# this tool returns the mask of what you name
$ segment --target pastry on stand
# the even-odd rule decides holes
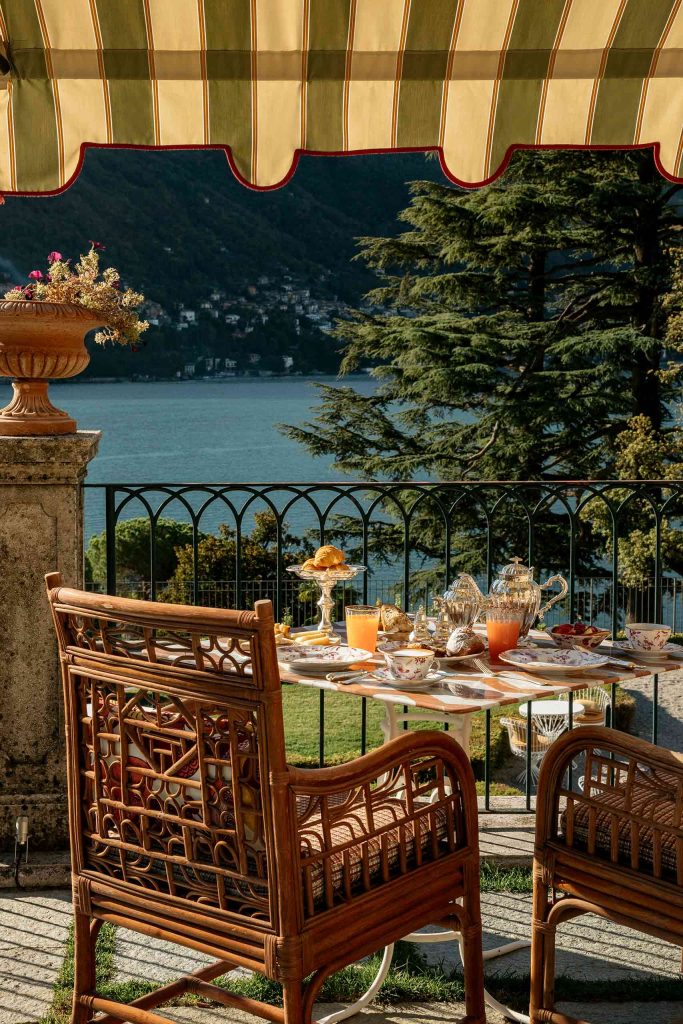
[[[287,567],[287,571],[303,580],[316,582],[321,589],[321,597],[317,603],[321,613],[320,621],[317,627],[317,631],[332,642],[338,642],[342,638],[335,633],[331,618],[334,602],[332,595],[334,587],[340,582],[345,582],[366,571],[367,566],[346,564],[344,552],[332,545],[324,545],[317,550],[314,556],[301,564]]]

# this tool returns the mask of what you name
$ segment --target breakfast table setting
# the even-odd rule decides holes
[[[347,694],[382,702],[385,711],[382,727],[385,742],[395,737],[407,722],[447,724],[452,735],[468,751],[473,716],[478,712],[532,702],[528,718],[552,714],[556,723],[565,711],[566,727],[571,727],[573,716],[587,709],[574,703],[572,694],[597,686],[609,686],[613,709],[617,684],[683,669],[683,647],[668,642],[671,630],[662,624],[632,623],[625,626],[626,640],[610,640],[610,631],[579,622],[561,624],[549,630],[533,628],[538,618],[567,593],[567,582],[558,574],[540,585],[533,580],[533,570],[516,558],[502,570],[485,597],[472,577],[462,572],[443,596],[435,599],[438,615],[429,618],[421,607],[413,616],[392,605],[347,605],[344,623],[333,623],[329,615],[334,605],[331,595],[335,583],[365,571],[365,566],[347,565],[342,550],[327,544],[302,566],[289,566],[289,571],[305,579],[315,579],[321,586],[321,619],[317,628],[276,625],[276,643],[282,683]],[[542,607],[542,591],[557,583],[561,589]]]
[[[402,728],[420,722],[445,727],[469,755],[471,726],[475,714],[517,705],[526,733],[527,771],[530,767],[532,729],[543,732],[549,743],[577,724],[603,724],[606,714],[599,703],[584,697],[597,689],[609,692],[610,723],[614,720],[617,685],[664,674],[683,670],[683,647],[668,642],[672,629],[659,623],[626,623],[624,639],[612,638],[609,630],[579,621],[561,623],[547,630],[536,628],[537,620],[568,593],[568,584],[558,573],[539,585],[533,578],[534,570],[516,558],[503,568],[485,596],[471,576],[462,572],[435,604],[436,616],[429,617],[422,606],[412,615],[394,605],[346,605],[344,622],[332,622],[334,586],[367,571],[365,566],[347,564],[343,551],[325,544],[304,565],[287,567],[290,573],[320,586],[320,621],[317,627],[294,628],[282,622],[274,625],[281,682],[325,691],[340,692],[383,703],[382,731],[385,744],[397,736]],[[387,947],[376,982],[364,997],[334,1017],[337,1021],[363,1009],[390,967],[393,947]],[[456,931],[430,931],[409,934],[404,940],[417,943],[461,939]],[[527,1024],[529,1017],[501,1004],[490,992],[484,991],[487,1004],[508,1019]],[[484,951],[484,960],[500,957],[530,944],[519,939]],[[542,592],[557,584],[560,589],[544,604]]]

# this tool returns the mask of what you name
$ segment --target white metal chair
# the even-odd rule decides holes
[[[517,777],[518,782],[526,782],[527,766],[527,720],[521,717],[506,717],[500,719],[501,724],[506,728],[512,754],[524,761],[524,767]],[[532,719],[531,734],[530,767],[531,782],[536,785],[539,773],[541,760],[553,741],[547,736],[541,734]]]
[[[606,720],[607,708],[610,702],[609,694],[605,688],[598,686],[592,686],[574,693],[574,708],[579,704],[583,705],[583,710],[573,716],[573,723],[574,727],[597,726],[605,726]]]

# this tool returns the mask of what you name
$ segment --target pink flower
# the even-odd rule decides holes
[[[33,280],[38,281],[43,279],[43,273],[39,270],[33,270],[28,275],[29,279]]]
[[[53,251],[49,253],[47,258],[49,263],[53,263],[62,260],[62,254],[57,251]]]
[[[103,244],[97,241],[90,240],[90,244],[92,248],[96,251],[102,251],[106,248]]]
[[[30,286],[26,286],[23,293],[25,299],[32,299],[33,297],[33,288]]]

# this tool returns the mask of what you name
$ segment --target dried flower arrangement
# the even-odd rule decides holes
[[[105,247],[99,242],[91,241],[89,251],[81,255],[73,267],[70,259],[64,258],[60,252],[54,251],[47,256],[48,271],[33,270],[29,275],[29,284],[6,291],[4,299],[16,301],[42,301],[74,304],[89,309],[101,316],[105,326],[95,334],[95,340],[100,343],[111,341],[137,347],[141,335],[148,327],[148,323],[139,317],[139,309],[144,300],[143,295],[128,288],[122,288],[119,272],[114,267],[100,268],[100,255]]]

